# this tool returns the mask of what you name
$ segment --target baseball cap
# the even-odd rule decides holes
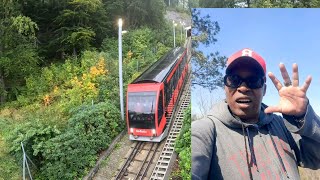
[[[261,73],[264,77],[266,74],[266,65],[265,61],[261,56],[251,49],[247,48],[245,48],[238,51],[232,55],[228,58],[227,63],[226,74],[230,74],[231,73],[233,68],[240,66],[247,66],[251,68],[252,67],[257,73]]]

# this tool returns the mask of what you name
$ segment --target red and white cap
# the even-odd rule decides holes
[[[226,74],[230,74],[233,68],[239,66],[239,65],[243,66],[247,66],[254,67],[255,70],[260,71],[265,77],[266,73],[266,64],[264,59],[258,54],[252,50],[248,48],[245,48],[239,51],[238,51],[232,55],[228,58],[227,63]]]

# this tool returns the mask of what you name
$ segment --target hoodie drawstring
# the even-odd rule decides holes
[[[245,145],[246,157],[247,161],[247,165],[250,178],[250,180],[253,180],[251,169],[249,163],[249,157],[247,149],[247,142],[245,136],[244,126],[242,123],[242,128],[243,134]]]
[[[249,127],[245,128],[247,132],[247,135],[249,143],[249,147],[251,154],[251,160],[252,160],[254,165],[256,165],[257,170],[259,173],[259,169],[258,168],[256,159],[254,150],[253,145],[253,143],[251,139],[250,138],[249,128],[247,128]]]
[[[267,126],[269,136],[270,136],[272,143],[275,149],[277,155],[280,161],[280,163],[283,169],[286,174],[288,179],[290,179],[284,164],[281,156],[280,155],[280,154],[276,145],[273,138],[271,133],[270,130],[269,126],[271,126],[269,123]]]

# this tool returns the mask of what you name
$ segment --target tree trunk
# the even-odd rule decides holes
[[[1,106],[4,102],[5,104],[6,98],[5,88],[4,77],[3,73],[0,66],[0,104]],[[3,43],[0,43],[0,58],[3,54],[4,48]],[[3,36],[4,33],[2,31],[0,35]]]
[[[6,101],[6,92],[5,88],[4,77],[1,70],[0,71],[0,103],[1,105],[5,103]]]
[[[77,54],[75,46],[73,49],[73,55],[76,59],[77,58]]]

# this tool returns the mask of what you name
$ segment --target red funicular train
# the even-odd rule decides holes
[[[187,55],[187,49],[180,47],[171,50],[159,60],[153,64],[130,84],[128,85],[127,96],[127,115],[126,119],[128,130],[130,140],[145,141],[159,142],[167,136],[168,131],[166,115],[172,113],[174,106],[177,102],[177,99],[182,88],[183,84],[188,72]]]

